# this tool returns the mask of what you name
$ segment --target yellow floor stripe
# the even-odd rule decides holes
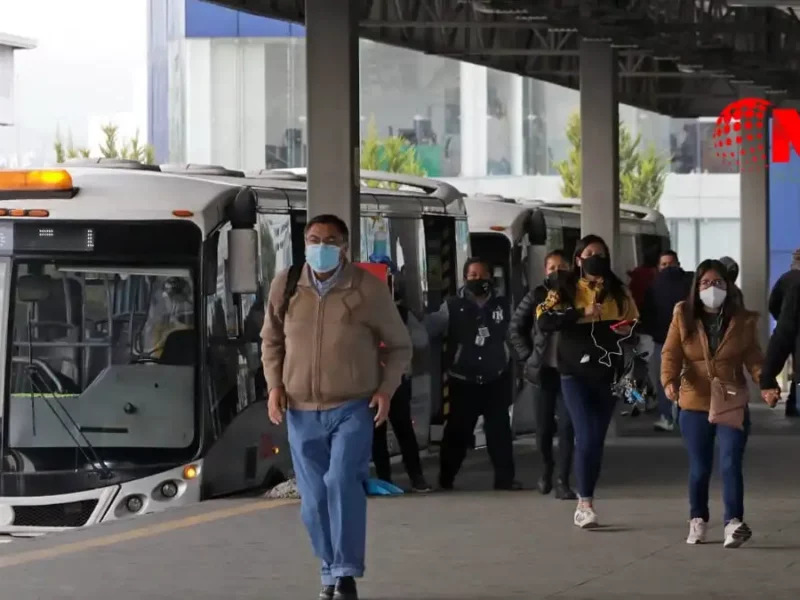
[[[144,526],[118,533],[59,545],[44,549],[22,552],[18,554],[0,557],[0,569],[13,566],[55,558],[61,556],[73,554],[91,549],[109,546],[133,540],[151,537],[174,531],[249,513],[271,509],[300,502],[296,500],[281,500],[257,501],[230,508],[217,510],[168,522]]]

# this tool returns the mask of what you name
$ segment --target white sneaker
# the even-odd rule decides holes
[[[706,542],[707,530],[707,523],[701,518],[695,518],[690,520],[690,532],[685,543],[693,545],[698,544],[703,544]]]
[[[672,432],[674,429],[674,424],[669,421],[662,415],[655,421],[654,425],[654,429],[657,431],[668,432]]]
[[[591,506],[583,504],[579,504],[574,513],[574,525],[582,529],[588,529],[595,528],[599,526],[597,515]]]
[[[725,526],[724,535],[725,533],[724,548],[738,548],[752,537],[752,532],[749,527],[738,519],[733,519]]]

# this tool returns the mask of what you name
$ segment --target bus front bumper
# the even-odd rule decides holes
[[[201,499],[202,460],[153,475],[115,485],[67,494],[26,497],[0,497],[0,534],[33,535],[88,526],[99,523],[119,520],[195,503]]]

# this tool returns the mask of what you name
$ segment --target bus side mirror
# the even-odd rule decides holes
[[[255,229],[233,229],[228,231],[228,274],[232,294],[256,294],[259,290],[258,273],[259,269],[258,246],[258,235]]]

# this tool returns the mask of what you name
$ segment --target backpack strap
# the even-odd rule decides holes
[[[298,283],[305,263],[291,265],[287,273],[286,283],[283,294],[282,303],[279,315],[281,321],[285,321],[285,316],[288,310],[291,299],[296,293]]]

